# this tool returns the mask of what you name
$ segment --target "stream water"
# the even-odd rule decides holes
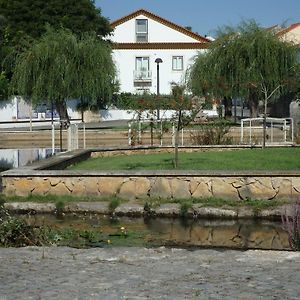
[[[52,215],[32,215],[26,217],[28,222],[32,225],[48,225],[52,228],[61,229],[69,229],[83,231],[88,231],[101,232],[105,238],[111,240],[112,246],[126,245],[157,246],[163,245],[168,246],[195,247],[213,247],[243,249],[261,249],[284,250],[290,250],[287,233],[283,230],[280,222],[247,220],[189,220],[165,218],[130,218],[126,217],[118,218],[112,218],[108,216],[89,214],[91,215],[67,215],[59,217]],[[100,246],[96,242],[95,246]]]

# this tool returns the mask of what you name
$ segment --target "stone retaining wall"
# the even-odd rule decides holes
[[[87,172],[65,171],[33,171],[29,170],[20,174],[13,172],[7,172],[2,175],[2,186],[4,195],[11,195],[26,196],[32,194],[38,194],[45,195],[49,194],[62,195],[85,195],[105,197],[115,196],[130,200],[136,199],[159,198],[202,198],[214,197],[233,200],[261,199],[296,200],[300,200],[300,173],[292,175],[268,174],[261,175],[257,174],[228,173],[203,173],[187,172],[180,174],[180,172],[139,172],[137,175],[129,172]]]
[[[237,172],[231,171],[116,171],[101,172],[60,170],[64,167],[92,156],[114,155],[118,154],[129,155],[134,152],[145,153],[156,151],[174,151],[169,147],[162,148],[148,147],[140,147],[136,148],[129,147],[121,149],[106,148],[95,150],[79,150],[63,153],[22,168],[11,170],[1,173],[2,194],[9,195],[26,196],[32,194],[74,195],[78,196],[83,195],[106,197],[115,196],[129,200],[153,198],[168,198],[172,199],[205,198],[213,197],[233,200],[262,199],[273,200],[300,200],[300,171],[274,171],[270,172],[258,171]],[[240,149],[239,147],[215,147],[220,150],[229,150]],[[205,151],[208,149],[191,148],[184,151]]]

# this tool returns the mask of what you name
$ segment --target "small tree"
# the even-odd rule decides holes
[[[182,128],[190,123],[195,117],[202,107],[203,102],[192,103],[191,98],[185,95],[185,91],[186,87],[184,85],[180,85],[174,84],[172,88],[172,98],[173,96],[172,105],[172,109],[176,111],[174,118],[173,118],[176,124],[175,136],[174,153],[174,168],[179,168],[179,133]]]
[[[190,78],[190,87],[194,93],[202,95],[207,93],[219,97],[239,97],[248,99],[252,107],[252,111],[257,111],[258,101],[262,100],[264,104],[264,128],[265,128],[267,107],[270,100],[273,100],[284,94],[290,89],[294,79],[297,74],[296,69],[296,49],[292,44],[279,40],[273,31],[261,28],[253,21],[241,23],[237,28],[227,27],[220,31],[217,40],[211,44],[207,54],[198,56],[191,71]],[[265,129],[264,130],[263,148],[265,145]]]
[[[112,92],[115,70],[111,55],[111,48],[108,43],[100,39],[94,34],[84,34],[79,38],[68,30],[62,29],[57,31],[48,27],[47,33],[34,43],[26,50],[18,55],[16,59],[16,63],[13,70],[12,85],[13,92],[24,97],[26,99],[30,99],[35,103],[42,101],[54,102],[61,119],[69,120],[66,107],[66,100],[73,98],[81,99],[86,102],[92,104],[96,103],[99,98],[103,99]]]

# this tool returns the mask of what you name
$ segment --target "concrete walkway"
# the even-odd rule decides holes
[[[262,251],[246,251],[190,250],[158,248],[154,249],[132,248],[73,249],[61,247],[41,248],[17,248],[0,249],[0,298],[5,299],[134,299],[229,299],[299,299],[300,295],[300,253],[292,252]]]

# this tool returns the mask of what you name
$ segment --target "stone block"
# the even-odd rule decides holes
[[[273,188],[277,191],[276,199],[282,200],[287,199],[291,199],[292,197],[292,183],[291,179],[283,178],[273,178],[272,180],[272,184]]]
[[[153,198],[170,198],[172,197],[172,193],[170,185],[169,180],[165,178],[155,178],[150,190],[150,197]]]
[[[225,178],[213,178],[212,181],[212,193],[213,197],[226,199],[233,200],[238,200],[240,199],[239,196],[237,189],[233,187],[233,186],[230,179],[228,180]]]
[[[134,204],[130,204],[126,203],[120,205],[115,209],[115,213],[118,215],[136,216],[142,216],[144,212],[144,208],[142,205]]]
[[[88,195],[92,196],[96,196],[100,195],[99,186],[98,187],[99,178],[95,177],[89,177],[85,178],[82,178],[81,184],[84,186],[85,190],[85,194]]]
[[[256,178],[255,182],[251,181],[248,185],[245,181],[245,185],[239,189],[239,192],[240,196],[243,200],[250,199],[261,199],[265,200],[272,199],[276,196],[277,192],[273,187],[272,185],[271,178],[265,178],[259,177],[261,178]]]
[[[50,193],[56,195],[68,195],[72,193],[70,191],[63,182],[60,182],[60,183],[56,185],[51,188]]]
[[[123,177],[100,177],[99,180],[98,184],[100,192],[102,196],[116,196],[119,191],[124,179]]]
[[[84,182],[85,181],[81,178],[72,178],[73,185],[72,190],[72,195],[77,196],[87,195],[86,194],[86,188]]]
[[[61,178],[57,177],[50,177],[50,182],[51,186],[55,186],[59,184],[62,180]]]
[[[171,203],[166,203],[168,204],[163,204],[158,207],[159,208],[154,209],[155,214],[159,216],[168,216],[166,217],[179,216],[180,214],[180,206],[179,204]]]
[[[137,199],[144,199],[148,197],[149,195],[149,191],[151,186],[150,184],[150,180],[147,178],[139,178],[141,177],[137,178],[135,182],[136,184],[136,189],[135,194]]]
[[[126,181],[121,185],[120,190],[118,194],[118,197],[128,200],[132,200],[136,199],[136,184],[135,180],[129,180],[127,181]]]
[[[33,182],[34,186],[35,186],[33,190],[32,189],[32,194],[38,194],[43,195],[49,193],[49,192],[51,188],[50,182],[48,178],[42,178],[36,177]]]
[[[170,180],[170,185],[172,193],[172,197],[175,199],[187,199],[191,198],[191,194],[189,190],[189,182],[183,179],[182,179],[175,178]]]
[[[198,187],[194,188],[191,187],[192,197],[193,198],[207,198],[212,197],[212,195],[211,191],[209,187],[209,183],[201,182],[196,186]]]
[[[31,177],[27,177],[29,178],[20,178],[14,181],[14,185],[15,191],[17,196],[26,196],[30,194],[31,194],[32,190],[34,190],[35,186]]]

